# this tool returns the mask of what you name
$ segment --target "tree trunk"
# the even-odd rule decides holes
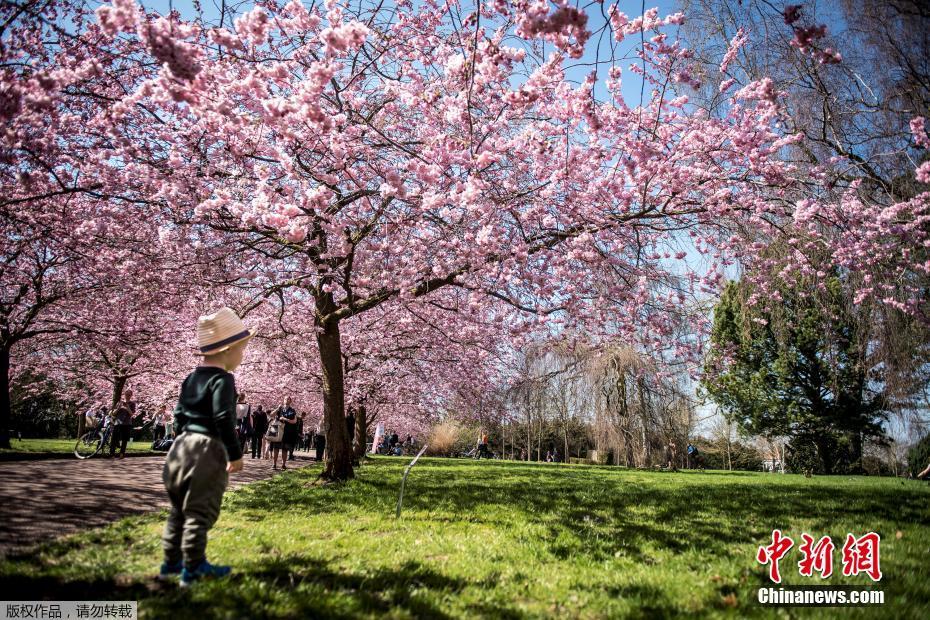
[[[540,426],[538,430],[537,439],[537,455],[536,462],[542,462],[541,453],[541,439],[543,431],[542,423],[542,419],[540,417]]]
[[[10,359],[10,349],[8,345],[0,346],[0,448],[11,449],[10,440],[11,408],[10,386],[9,381]]]
[[[342,481],[350,479],[354,476],[352,465],[352,452],[347,432],[344,408],[344,383],[339,326],[337,321],[330,321],[323,324],[317,334],[317,339],[321,362],[323,381],[322,389],[323,401],[324,423],[326,427],[326,452],[324,470],[320,477],[332,481]]]
[[[851,473],[858,474],[862,474],[864,470],[862,466],[862,451],[863,447],[862,434],[859,430],[854,430],[850,432],[851,438],[851,446],[852,450],[851,459]]]
[[[111,411],[115,410],[120,401],[128,379],[125,375],[117,375],[114,379],[111,407]]]
[[[511,435],[511,451],[510,460],[515,460],[515,447],[516,441],[514,424],[511,421],[510,425]]]
[[[651,466],[651,449],[649,431],[649,412],[647,406],[645,394],[645,384],[643,379],[639,379],[638,383],[639,399],[641,411],[643,451],[643,467],[647,468]]]
[[[526,417],[526,459],[529,463],[531,453],[533,455],[533,416],[529,408],[529,404],[527,404]]]
[[[828,441],[821,439],[815,439],[814,442],[823,466],[825,475],[829,475],[833,473],[834,464],[833,453]]]
[[[359,461],[364,458],[367,441],[367,426],[366,409],[364,405],[360,405],[356,414],[355,425],[355,443],[353,447],[355,460]]]
[[[731,423],[727,420],[726,433],[727,431],[726,442],[727,460],[728,466],[728,470],[732,472],[731,446]],[[773,464],[773,473],[774,471],[774,462]]]
[[[569,461],[569,448],[566,424],[563,424],[563,435],[564,445],[563,462],[568,463]]]

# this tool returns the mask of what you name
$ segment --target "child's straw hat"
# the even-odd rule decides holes
[[[203,355],[210,355],[224,351],[239,342],[250,339],[254,336],[254,331],[247,329],[237,314],[231,308],[225,307],[213,313],[199,317],[197,326],[198,346],[199,353]]]

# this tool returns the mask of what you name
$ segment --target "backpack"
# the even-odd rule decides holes
[[[264,437],[270,442],[275,443],[283,441],[284,432],[284,428],[283,424],[280,420],[276,419],[269,423],[268,430]]]

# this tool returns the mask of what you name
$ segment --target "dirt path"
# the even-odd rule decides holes
[[[125,516],[159,509],[169,504],[161,478],[164,456],[114,460],[98,458],[82,461],[72,458],[32,461],[0,462],[0,556],[27,548],[37,543],[80,530],[101,526]],[[271,462],[246,458],[244,470],[230,476],[230,489],[267,478],[280,472],[272,470]],[[302,454],[288,466],[301,467],[315,464]]]

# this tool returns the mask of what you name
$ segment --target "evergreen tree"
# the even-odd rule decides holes
[[[815,448],[819,463],[817,470],[826,473],[861,471],[862,444],[865,437],[882,437],[882,424],[888,413],[881,382],[865,361],[867,340],[861,332],[857,318],[843,301],[842,286],[838,277],[832,276],[826,282],[820,295],[799,294],[814,287],[808,282],[798,282],[791,288],[759,290],[747,281],[729,282],[714,312],[714,321],[702,385],[728,418],[736,422],[747,432],[767,436],[789,436],[795,451],[802,452]]]

